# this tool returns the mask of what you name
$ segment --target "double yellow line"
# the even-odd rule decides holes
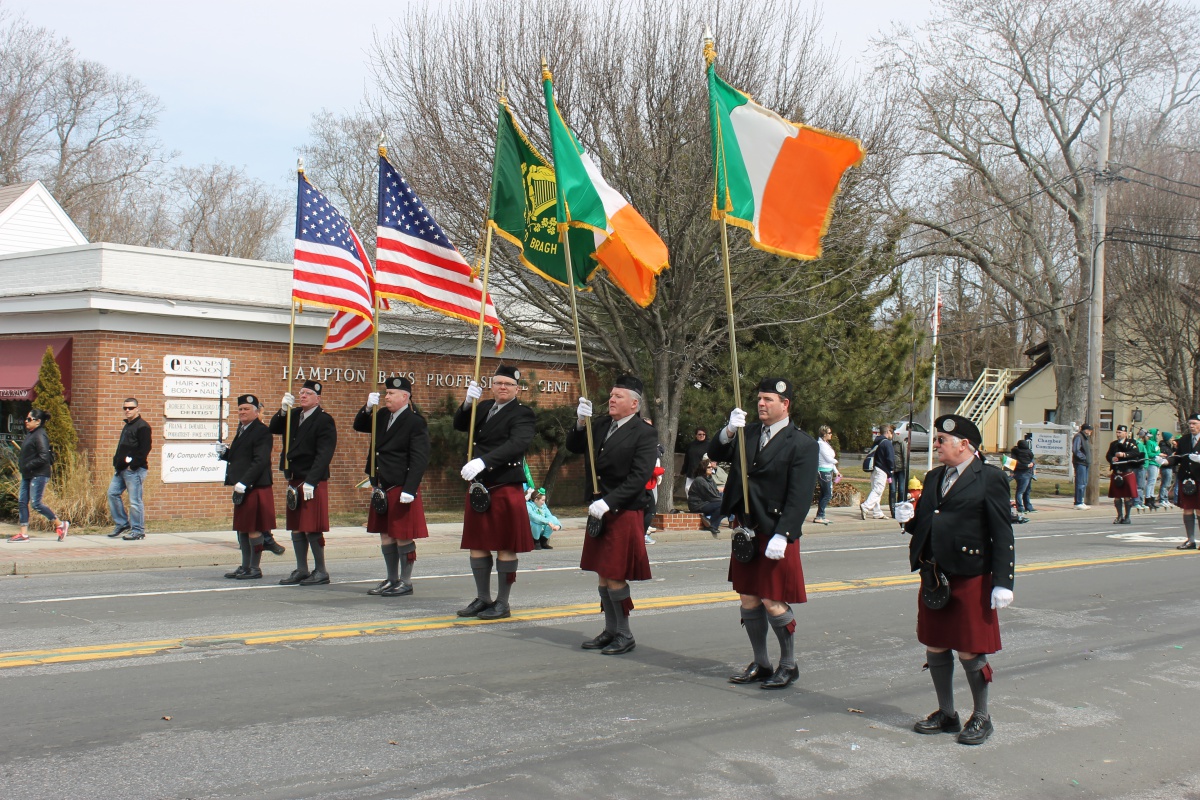
[[[497,623],[453,616],[428,617],[230,634],[93,645],[54,649],[0,652],[0,668],[72,663],[150,655],[190,648],[203,648],[227,644],[258,645],[346,638],[484,626]],[[1033,563],[1022,566],[1018,572],[1025,573],[1134,562],[1178,556],[1198,557],[1188,552],[1169,551],[1132,555]],[[807,592],[811,594],[913,585],[918,582],[917,576],[910,574],[826,582],[807,585]],[[725,603],[738,600],[738,594],[725,591],[684,595],[638,598],[637,607],[643,609],[667,609]],[[558,620],[599,614],[598,605],[594,602],[513,611],[511,622]]]

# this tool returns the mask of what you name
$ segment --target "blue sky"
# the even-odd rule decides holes
[[[304,0],[281,2],[213,0],[184,4],[127,0],[5,0],[2,6],[69,39],[82,56],[138,79],[164,103],[159,132],[167,148],[179,151],[181,163],[195,164],[219,161],[245,168],[250,174],[283,188],[293,176],[296,148],[305,142],[311,114],[323,108],[336,112],[354,107],[371,81],[366,56],[376,31],[386,32],[409,0],[350,0],[334,4]],[[929,0],[856,0],[852,3],[827,3],[823,9],[827,36],[840,42],[842,55],[850,60],[865,48],[868,38],[893,19],[918,24],[928,14]]]

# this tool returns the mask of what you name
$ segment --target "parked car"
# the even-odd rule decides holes
[[[921,423],[913,422],[911,436],[912,441],[909,443],[909,425],[908,420],[895,423],[894,441],[904,442],[909,451],[927,451],[930,446],[930,438],[928,430]]]

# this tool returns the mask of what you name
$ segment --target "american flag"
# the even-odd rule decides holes
[[[379,178],[376,291],[382,297],[393,298],[421,306],[475,325],[479,324],[482,283],[473,277],[473,270],[448,239],[427,208],[385,157],[381,154]],[[489,294],[484,323],[492,328],[498,353],[504,349],[504,332]]]
[[[297,301],[334,309],[323,350],[328,352],[354,347],[371,336],[374,331],[374,290],[371,264],[358,237],[348,222],[319,189],[309,183],[303,171],[299,171],[292,298]]]

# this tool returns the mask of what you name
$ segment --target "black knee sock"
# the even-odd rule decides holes
[[[403,582],[410,583],[415,557],[416,546],[415,542],[411,542],[403,546],[398,546],[401,573],[400,577]]]
[[[292,532],[291,535],[293,546],[295,560],[297,569],[305,573],[309,572],[308,567],[308,540],[306,535],[301,532]]]
[[[248,536],[248,542],[251,554],[250,557],[250,567],[256,569],[260,567],[261,558],[263,547],[263,539],[261,533],[250,533]]]
[[[244,571],[250,569],[251,555],[251,551],[247,534],[239,531],[237,537],[242,560],[241,567]]]
[[[631,594],[630,588],[627,583],[624,587],[617,589],[609,589],[610,604],[613,606],[616,625],[616,632],[628,637],[633,637],[629,625],[629,616],[625,608],[625,601],[629,599]]]
[[[1183,522],[1188,542],[1195,542],[1195,514],[1183,514]]]
[[[940,709],[948,716],[952,716],[956,713],[953,698],[953,682],[954,660],[953,655],[950,651],[940,652],[927,651],[927,664],[934,686]]]
[[[752,645],[755,663],[770,669],[771,663],[767,649],[767,614],[764,606],[760,605],[753,609],[741,608],[741,620]]]
[[[605,617],[605,632],[615,634],[618,630],[617,625],[616,612],[607,587],[605,586],[599,586],[598,591],[600,596],[601,608]]]
[[[490,553],[483,557],[470,557],[470,563],[476,586],[478,599],[488,603],[492,602],[492,596],[490,588],[490,582],[493,559]]]
[[[986,655],[979,655],[969,660],[962,660],[962,665],[966,674],[967,681],[972,694],[974,706],[974,714],[985,719],[989,717],[987,701],[988,697],[988,684],[990,680],[990,670],[986,669],[988,665]]]
[[[781,655],[779,666],[791,668],[795,667],[794,646],[794,631],[795,627],[793,613],[789,607],[784,613],[776,616],[768,615],[769,622],[776,635],[780,645]]]
[[[496,564],[497,576],[497,602],[508,602],[512,584],[515,580],[518,567],[518,559],[511,560],[497,560]]]
[[[309,532],[307,536],[308,543],[314,559],[314,571],[326,572],[324,553],[323,534],[319,532]]]
[[[400,558],[397,544],[394,540],[390,540],[388,544],[381,545],[381,551],[385,562],[387,573],[387,580],[394,583],[399,580],[399,562]]]

